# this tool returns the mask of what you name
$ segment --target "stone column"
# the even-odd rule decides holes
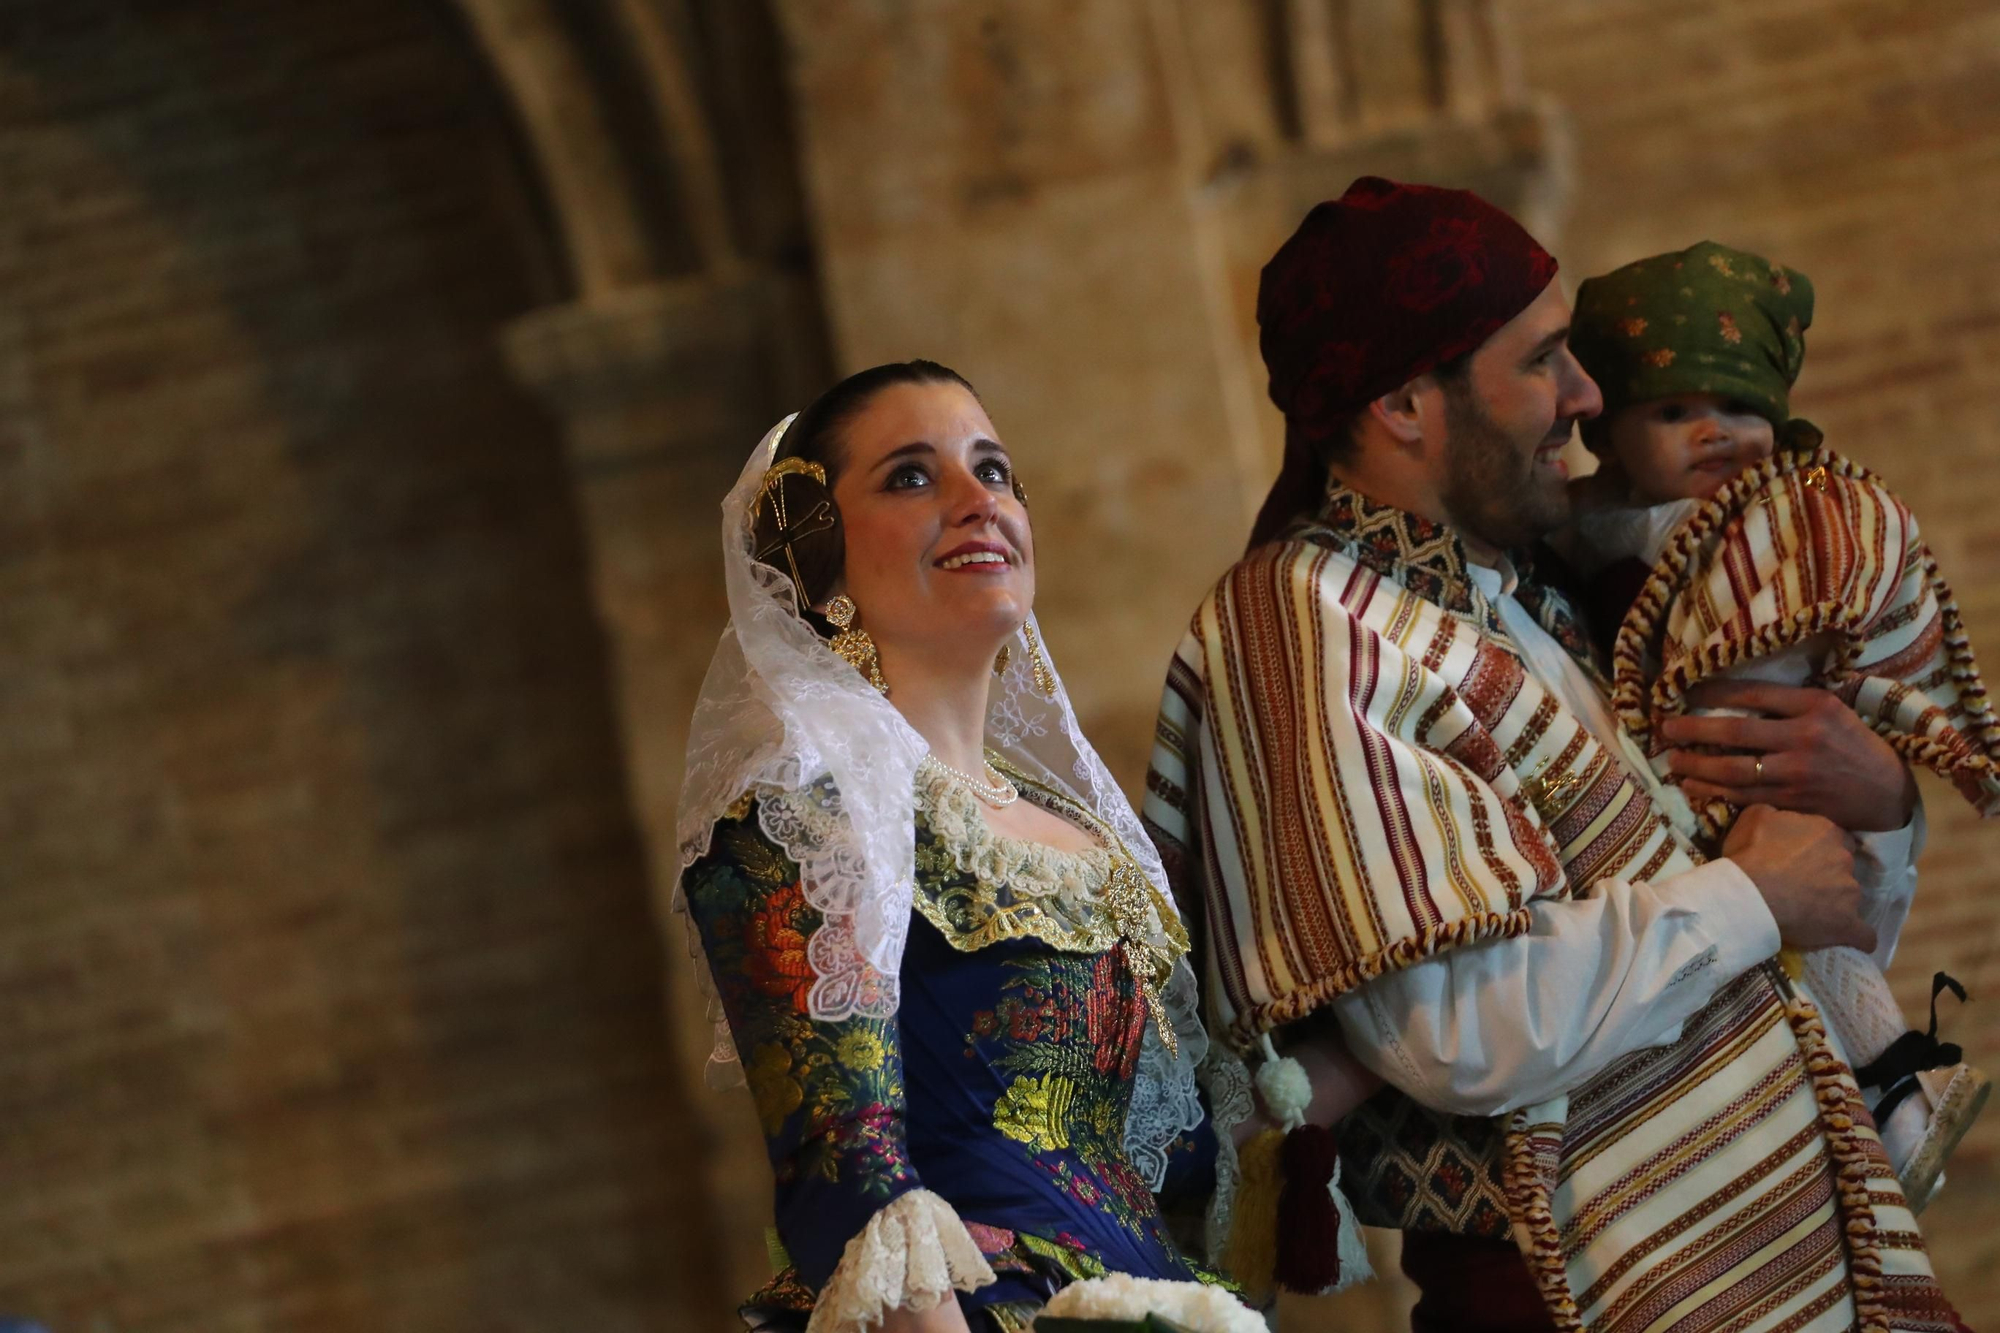
[[[681,1066],[693,1077],[711,1050],[711,1027],[682,924],[666,903],[678,868],[674,819],[690,710],[727,613],[719,557],[720,502],[751,449],[774,420],[770,404],[796,395],[793,349],[811,339],[796,336],[796,293],[767,275],[750,273],[724,278],[691,278],[631,289],[524,317],[507,330],[503,341],[512,368],[559,420],[567,442],[572,479],[591,554],[594,599],[610,646],[633,806],[646,842],[666,940],[669,1020]],[[762,1238],[770,1219],[767,1163],[749,1103],[740,1089],[706,1093],[697,1087],[690,1099],[696,1116],[682,1161],[701,1177],[704,1203],[728,1265],[725,1289],[746,1294],[770,1275]]]

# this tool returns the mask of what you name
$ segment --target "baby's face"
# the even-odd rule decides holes
[[[1737,474],[1771,456],[1774,446],[1773,424],[1743,403],[1711,394],[1685,394],[1627,406],[1614,415],[1609,428],[1609,451],[1630,479],[1634,500],[1648,505],[1686,498],[1708,499]]]

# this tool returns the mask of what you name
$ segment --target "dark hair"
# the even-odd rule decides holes
[[[817,465],[824,471],[824,483],[798,471],[777,479],[778,503],[759,504],[752,517],[754,548],[760,552],[784,550],[786,554],[769,562],[794,579],[802,609],[826,599],[844,566],[844,539],[831,492],[844,460],[844,431],[879,392],[900,384],[954,383],[978,398],[972,384],[955,371],[934,361],[920,359],[880,365],[855,373],[830,387],[798,414],[782,437],[773,463],[790,458]],[[823,503],[830,522],[785,542],[778,517],[810,515]]]
[[[1350,464],[1358,451],[1360,428],[1369,411],[1369,406],[1365,404],[1349,415],[1332,435],[1318,445],[1316,452],[1317,461],[1323,469]],[[1473,352],[1467,352],[1437,365],[1427,371],[1448,395],[1465,395],[1469,390],[1469,369]]]

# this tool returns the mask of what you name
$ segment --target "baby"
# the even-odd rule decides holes
[[[1805,277],[1753,255],[1709,243],[1635,262],[1580,286],[1569,345],[1603,391],[1606,409],[1583,432],[1601,470],[1575,484],[1578,516],[1565,552],[1587,581],[1586,601],[1600,630],[1611,632],[1612,705],[1664,784],[1662,803],[1699,847],[1715,853],[1738,810],[1719,800],[1690,805],[1679,790],[1657,722],[1696,709],[1687,692],[1715,677],[1825,687],[1854,709],[1909,762],[1943,774],[1983,814],[2000,813],[2000,735],[1952,599],[1908,509],[1872,475],[1824,447],[1819,430],[1789,414],[1788,393],[1800,370],[1814,297]],[[1936,990],[1958,984],[1938,974],[1929,1036],[1909,1032],[1880,972],[1890,948],[1875,959],[1849,948],[1786,957],[1819,1003],[1838,1050],[1856,1070],[1911,1205],[1921,1210],[1938,1186],[1944,1161],[1984,1104],[1991,1081],[1934,1038]],[[1880,905],[1885,924],[1899,924],[1908,899]]]

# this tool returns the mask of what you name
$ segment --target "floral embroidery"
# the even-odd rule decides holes
[[[752,983],[765,995],[787,999],[795,1013],[808,1014],[808,999],[816,977],[807,957],[807,934],[798,924],[805,906],[802,882],[795,880],[778,889],[750,916],[745,963]]]
[[[868,1198],[887,1199],[916,1179],[907,1162],[902,1122],[903,1076],[890,1021],[860,1017],[833,1024],[810,1019],[806,1001],[815,977],[806,956],[807,943],[822,917],[805,899],[796,868],[755,832],[755,815],[746,809],[742,819],[719,824],[714,840],[720,857],[690,879],[689,897],[739,1049],[749,1052],[743,1068],[764,1134],[772,1141],[781,1181],[805,1177],[855,1184]]]
[[[1644,333],[1648,326],[1648,322],[1645,318],[1635,316],[1619,320],[1616,326],[1619,332],[1627,337],[1637,337]]]
[[[1788,295],[1793,287],[1787,270],[1780,266],[1773,265],[1771,275],[1772,285],[1780,295]]]
[[[1083,1241],[1066,1233],[1059,1233],[1054,1241],[1023,1233],[1020,1238],[1022,1245],[1031,1254],[1057,1264],[1074,1281],[1104,1276],[1107,1271],[1102,1263],[1091,1254]]]
[[[1065,1194],[1138,1234],[1158,1233],[1159,1221],[1147,1185],[1125,1156],[1122,1140],[1134,1067],[1142,1044],[1147,1016],[1144,1001],[1118,954],[1106,952],[1094,956],[1046,955],[1009,962],[1010,977],[995,1008],[974,1013],[966,1044],[995,1069],[1012,1077],[992,1114],[995,1129],[1022,1147]]]
[[[1641,358],[1646,364],[1660,368],[1670,366],[1675,361],[1675,352],[1669,348],[1657,348],[1643,353]]]
[[[964,1225],[983,1255],[991,1256],[999,1254],[1013,1246],[1016,1238],[1016,1233],[1009,1229],[991,1226],[977,1221],[966,1220]]]
[[[1166,1229],[1145,1179],[1127,1160],[1123,1143],[1133,1079],[1151,1015],[1136,968],[1150,968],[1153,952],[1132,947],[1132,903],[1114,901],[1121,858],[1114,850],[1074,857],[986,836],[956,846],[934,799],[917,820],[917,931],[937,930],[915,957],[935,956],[938,936],[959,955],[1008,909],[1033,908],[1011,919],[1036,928],[1001,931],[982,961],[954,960],[949,974],[981,977],[939,1035],[960,1031],[968,1064],[992,1072],[966,1086],[993,1088],[989,1122],[972,1149],[987,1156],[1016,1153],[1046,1181],[1039,1207],[1060,1206],[1070,1225],[1038,1235],[963,1218],[993,1268],[1046,1295],[1071,1281],[1103,1274],[1098,1245],[1121,1232],[1158,1252],[1162,1269],[1212,1278],[1186,1265]],[[787,1238],[803,1243],[823,1229],[837,1236],[910,1187],[951,1179],[951,1166],[921,1183],[909,1159],[903,1039],[935,1017],[814,1021],[804,1007],[805,949],[821,919],[802,892],[796,867],[761,836],[754,808],[716,826],[711,856],[688,872],[688,899],[737,1043],[779,1182],[779,1224],[801,1229]],[[757,1308],[810,1309],[810,1293],[792,1275],[752,1298]],[[981,1306],[990,1323],[1024,1327],[1041,1301]],[[829,1261],[795,1245],[793,1254],[809,1268]],[[910,1045],[913,1059],[935,1060],[935,1044]],[[1152,923],[1163,934],[1167,907],[1155,902]],[[1087,947],[1065,949],[1051,934]]]
[[[1720,254],[1710,254],[1707,262],[1718,272],[1724,276],[1735,276],[1733,269],[1727,257]]]
[[[1733,345],[1742,343],[1743,335],[1738,327],[1734,316],[1730,312],[1718,312],[1718,319],[1720,335],[1724,341]]]
[[[873,1072],[881,1068],[886,1056],[886,1052],[880,1036],[867,1028],[858,1028],[843,1036],[836,1045],[836,1056],[842,1065],[858,1072]]]
[[[803,1090],[792,1076],[792,1054],[776,1043],[766,1043],[756,1048],[745,1071],[746,1079],[757,1107],[762,1127],[767,1136],[775,1135],[803,1101]]]
[[[995,1108],[993,1124],[1007,1137],[1026,1144],[1038,1153],[1070,1148],[1071,1144],[1067,1128],[1070,1109],[1076,1094],[1075,1084],[1059,1076],[1015,1078]]]

